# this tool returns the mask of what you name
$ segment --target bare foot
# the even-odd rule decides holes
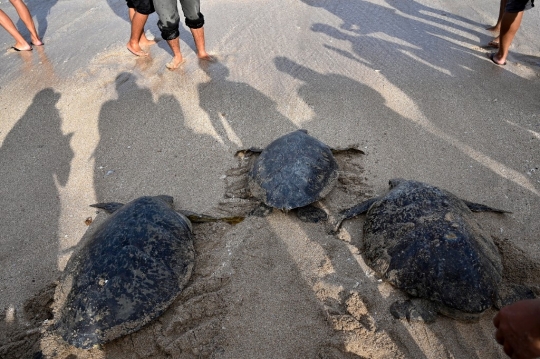
[[[489,47],[498,49],[499,47],[499,41],[495,40],[493,40],[489,42],[487,46]]]
[[[173,60],[170,62],[166,64],[166,67],[171,70],[177,69],[181,64],[185,62],[185,61],[182,57],[176,58],[178,57],[173,57]]]
[[[13,46],[10,48],[16,51],[31,51],[32,49],[32,47],[27,43],[20,43],[18,42]]]
[[[156,41],[152,39],[153,40],[149,40],[145,35],[143,35],[140,40],[139,43],[140,46],[150,46],[156,44]]]
[[[498,36],[493,39],[493,40],[488,43],[488,47],[497,48],[499,48],[499,36]]]
[[[41,46],[45,44],[38,38],[33,38],[31,39],[32,45],[37,46]]]
[[[200,53],[198,56],[199,60],[202,60],[211,62],[215,62],[217,61],[215,57],[208,54],[209,53],[205,53],[201,55]]]
[[[132,46],[130,42],[128,42],[127,44],[127,48],[133,55],[141,57],[148,56],[148,53],[144,51],[137,45],[136,47]]]
[[[506,61],[507,60],[498,58],[497,54],[495,53],[490,53],[492,54],[488,54],[488,58],[492,60],[491,61],[497,65],[502,66],[506,65]]]

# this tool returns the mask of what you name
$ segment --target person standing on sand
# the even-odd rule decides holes
[[[506,4],[506,0],[501,0],[500,3],[499,13],[498,17],[497,22],[496,24],[487,28],[486,30],[494,32],[500,32],[502,20],[502,17],[505,11]],[[488,43],[488,46],[496,48],[500,47],[499,46],[499,42],[498,37]]]
[[[142,50],[141,46],[149,46],[155,44],[155,40],[149,40],[144,33],[144,29],[148,16],[155,11],[152,0],[127,0],[127,3],[129,11],[129,16],[131,23],[131,34],[130,39],[127,44],[127,49],[136,56],[148,56],[148,53]]]
[[[180,18],[177,4],[177,0],[153,0],[156,11],[159,17],[158,26],[161,31],[162,38],[166,40],[173,53],[173,60],[165,66],[171,70],[177,68],[182,64],[184,60],[180,50],[179,35],[179,24]],[[213,60],[205,49],[204,26],[204,17],[200,10],[200,0],[180,0],[182,11],[185,17],[185,25],[189,27],[193,37],[197,51],[197,55],[199,59],[208,60]]]
[[[11,4],[13,5],[21,19],[29,31],[31,36],[31,44],[37,46],[43,45],[43,43],[38,35],[31,15],[25,3],[21,0],[10,0]],[[11,47],[13,50],[20,51],[28,51],[32,50],[32,46],[27,42],[19,32],[14,24],[7,14],[0,9],[0,25],[5,28],[8,32],[16,41],[15,45]]]
[[[490,46],[497,47],[494,45],[498,44],[498,53],[492,53],[487,56],[497,65],[505,65],[510,46],[521,24],[524,11],[534,7],[534,0],[506,0],[504,11],[501,18],[500,27],[500,35],[490,42]]]

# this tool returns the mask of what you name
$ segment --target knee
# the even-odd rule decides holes
[[[164,40],[172,40],[179,37],[179,21],[172,21],[162,22],[161,19],[158,23],[158,26],[161,32],[161,35]]]
[[[194,19],[190,19],[186,17],[185,22],[186,26],[192,29],[197,29],[203,27],[204,23],[204,18],[203,14],[199,12],[198,14],[198,18]]]

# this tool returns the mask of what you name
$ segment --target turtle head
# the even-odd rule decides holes
[[[389,180],[389,185],[391,190],[392,189],[396,187],[403,182],[405,182],[405,179],[400,178],[397,178]]]
[[[173,208],[173,205],[174,201],[172,196],[164,195],[159,195],[154,197],[157,199],[159,199],[166,203],[172,208]]]

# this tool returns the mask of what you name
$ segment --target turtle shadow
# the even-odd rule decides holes
[[[0,175],[2,182],[0,189],[0,203],[3,209],[0,216],[2,224],[2,238],[0,262],[0,280],[3,284],[2,301],[3,313],[0,332],[0,357],[10,358],[18,354],[24,356],[40,349],[37,344],[41,335],[37,328],[48,316],[44,317],[35,305],[31,311],[27,305],[19,302],[23,298],[33,298],[39,294],[45,284],[54,281],[58,274],[58,225],[61,213],[61,206],[58,187],[65,186],[69,177],[74,154],[70,144],[72,134],[64,135],[61,129],[62,121],[56,105],[61,95],[49,87],[36,94],[31,105],[6,136],[0,149]],[[4,336],[4,329],[8,330]]]

